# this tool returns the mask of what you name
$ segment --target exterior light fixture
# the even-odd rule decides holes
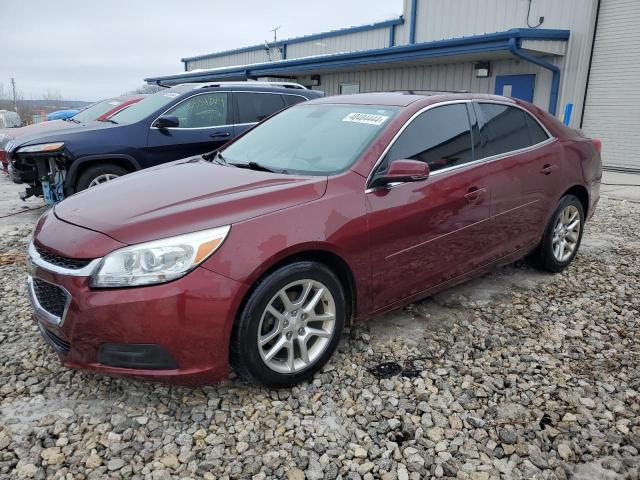
[[[486,78],[490,76],[490,62],[486,61],[488,62],[478,62],[474,64],[475,76],[479,78]]]

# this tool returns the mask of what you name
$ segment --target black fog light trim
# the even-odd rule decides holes
[[[123,368],[162,370],[170,370],[178,368],[177,362],[162,346],[155,344],[134,344],[112,343],[105,343],[100,346],[98,353],[98,362],[104,365]]]

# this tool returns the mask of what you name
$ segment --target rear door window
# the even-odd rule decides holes
[[[525,112],[518,108],[496,103],[476,103],[475,107],[480,123],[481,149],[477,158],[484,158],[502,154],[531,146],[532,144]]]
[[[427,163],[431,171],[435,171],[469,162],[473,159],[472,140],[469,119],[466,105],[463,103],[436,107],[421,114],[410,123],[390,149],[383,162],[382,169],[386,169],[390,162],[399,159],[409,159],[422,161]]]
[[[263,93],[255,93],[239,92],[235,94],[238,116],[237,123],[241,124],[246,123],[253,123],[258,122],[273,114],[285,108],[285,105],[281,95],[277,94]]]

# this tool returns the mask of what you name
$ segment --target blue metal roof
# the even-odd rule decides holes
[[[356,26],[340,29],[288,39],[281,40],[276,42],[268,42],[267,44],[270,48],[281,47],[288,45],[349,34],[375,30],[388,27],[399,25],[404,23],[404,17],[401,16],[397,18],[360,26]],[[202,55],[182,58],[181,61],[184,62],[207,59],[265,49],[265,43],[256,45]]]
[[[512,29],[508,31],[414,44],[403,45],[379,49],[323,55],[237,66],[218,68],[157,77],[146,78],[145,81],[152,83],[160,83],[199,82],[267,76],[283,76],[293,72],[318,71],[354,66],[413,61],[423,59],[499,51],[510,52],[510,42],[515,42],[519,45],[523,39],[566,40],[570,37],[570,30],[544,29]]]

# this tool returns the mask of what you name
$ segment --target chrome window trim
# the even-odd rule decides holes
[[[475,159],[472,161],[434,171],[428,176],[431,178],[440,174],[464,168],[469,166],[492,162],[510,156],[530,151],[551,143],[557,140],[539,120],[525,109],[517,104],[498,100],[470,99],[462,99],[439,102],[422,108],[411,116],[394,136],[377,160],[370,172],[365,183],[365,193],[370,193],[378,190],[394,188],[408,182],[395,182],[387,186],[371,188],[369,185],[375,172],[388,152],[408,126],[419,116],[425,112],[434,108],[454,104],[485,103],[494,103],[517,108],[534,118],[543,129],[548,136],[547,140],[520,149],[506,152],[496,155]]]
[[[28,297],[37,317],[54,326],[58,327],[63,324],[71,302],[71,294],[63,287],[57,284],[55,284],[38,277],[39,280],[61,289],[64,293],[66,298],[65,301],[65,306],[61,317],[52,314],[42,307],[37,298],[33,281],[33,276],[29,275],[27,278],[28,290]]]
[[[185,102],[197,96],[203,95],[218,94],[223,93],[227,94],[232,92],[226,91],[210,91],[208,92],[202,92],[191,95],[181,100],[167,109],[162,113],[155,118],[151,123],[150,129],[161,130],[157,127],[152,126],[159,118],[163,116],[168,112],[173,109]],[[221,125],[202,127],[173,127],[162,129],[165,130],[193,130],[210,129],[217,128],[232,127],[234,124],[225,124]],[[228,109],[229,105],[227,105],[227,113]]]
[[[86,276],[91,276],[102,259],[101,257],[93,260],[84,267],[77,269],[71,269],[58,266],[45,261],[36,250],[35,245],[31,242],[28,248],[28,261],[34,266],[50,272],[62,275],[83,277]]]
[[[268,92],[253,91],[251,90],[233,90],[229,91],[215,91],[203,92],[192,95],[182,100],[166,110],[152,121],[150,129],[159,130],[161,129],[152,125],[162,116],[185,101],[198,95],[202,95],[216,93],[252,93],[261,94],[284,95],[294,96],[302,98],[306,101],[311,99],[299,94],[290,93]],[[219,128],[248,125],[254,125],[260,122],[242,122],[244,123],[230,124],[226,124],[217,126],[197,127],[170,127],[162,130],[197,130]],[[284,109],[288,108],[286,104],[283,108]]]

